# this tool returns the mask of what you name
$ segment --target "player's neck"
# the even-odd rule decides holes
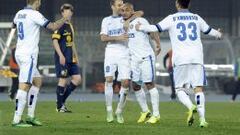
[[[119,16],[119,14],[117,12],[113,11],[112,16],[117,17],[115,16]]]
[[[180,8],[179,7],[178,12],[189,12],[189,9],[187,8]]]
[[[27,5],[26,8],[27,8],[35,10],[38,9],[33,5]]]

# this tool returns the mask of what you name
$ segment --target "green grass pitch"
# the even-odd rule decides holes
[[[14,102],[0,102],[0,135],[240,135],[240,103],[207,103],[206,117],[209,124],[209,128],[198,128],[198,115],[196,115],[196,121],[192,127],[188,127],[186,124],[186,109],[180,103],[172,102],[166,102],[160,103],[161,120],[159,124],[152,125],[144,124],[138,124],[136,123],[140,110],[138,104],[135,102],[128,102],[124,115],[125,119],[125,124],[109,123],[105,123],[105,111],[104,102],[70,102],[69,105],[73,113],[71,114],[67,114],[57,113],[55,110],[55,102],[40,102],[37,107],[37,117],[43,122],[44,126],[40,127],[24,128],[15,128],[11,127],[11,123],[14,109]],[[25,118],[26,114],[22,117]]]

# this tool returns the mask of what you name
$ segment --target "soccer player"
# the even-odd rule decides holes
[[[52,23],[45,18],[38,10],[41,4],[41,0],[27,0],[27,6],[23,9],[17,12],[14,19],[13,24],[17,29],[17,33],[18,37],[16,50],[15,55],[17,63],[20,69],[19,80],[19,87],[18,91],[16,95],[16,108],[13,121],[11,126],[18,127],[31,127],[32,125],[37,126],[41,126],[42,124],[34,115],[37,100],[37,96],[42,82],[41,77],[37,68],[37,63],[39,48],[38,46],[40,33],[40,27],[44,27],[50,30],[54,31],[58,29],[65,23],[69,16],[69,13],[63,18],[59,20],[54,23]],[[28,102],[28,114],[27,119],[25,124],[21,119],[22,114],[25,107],[26,102]]]
[[[170,38],[172,45],[173,53],[174,77],[175,86],[177,95],[179,99],[189,110],[187,119],[187,123],[190,127],[193,123],[194,119],[193,114],[196,110],[196,106],[192,102],[187,94],[186,95],[185,89],[189,87],[193,87],[195,94],[195,99],[197,106],[197,110],[199,114],[200,118],[200,127],[207,127],[208,125],[205,119],[205,97],[203,92],[203,88],[206,84],[206,79],[204,67],[203,62],[203,51],[200,32],[213,36],[219,39],[222,38],[222,33],[210,27],[199,15],[191,13],[189,9],[190,0],[176,0],[176,7],[178,11],[177,13],[170,15],[156,25],[137,25],[136,29],[147,32],[154,32],[158,31],[161,32],[165,31],[169,31]]]
[[[117,69],[118,71],[118,80],[121,80],[121,88],[119,94],[119,102],[115,113],[117,117],[117,122],[120,123],[124,123],[124,120],[122,115],[123,109],[125,105],[126,98],[128,91],[129,88],[130,70],[129,51],[127,46],[128,36],[124,29],[124,21],[121,15],[121,12],[123,4],[123,0],[110,0],[110,4],[112,11],[112,15],[104,18],[102,22],[100,35],[102,41],[107,43],[105,51],[104,70],[106,83],[105,81],[105,94],[106,102],[107,118],[107,122],[113,122],[113,111],[112,107],[113,87],[113,83],[115,72]],[[139,14],[135,13],[134,18],[136,14],[137,15],[141,16],[143,14]]]
[[[164,68],[168,70],[169,75],[171,83],[171,97],[170,95],[171,100],[174,100],[172,101],[176,100],[176,94],[174,85],[173,72],[172,57],[172,49],[170,49],[164,57],[163,62]],[[168,65],[167,63],[168,60]]]
[[[53,35],[52,36],[53,41],[53,45],[55,49],[55,65],[56,75],[59,79],[57,88],[56,92],[57,96],[57,112],[72,112],[65,107],[65,103],[71,92],[75,90],[78,85],[80,84],[81,78],[78,63],[79,65],[78,58],[78,57],[74,42],[74,31],[73,27],[71,23],[71,18],[69,18],[69,19],[59,30],[55,31]],[[73,14],[73,6],[70,4],[63,4],[61,7],[61,12],[62,16],[65,16],[65,14]],[[67,86],[67,78],[71,76],[71,81]]]
[[[152,106],[153,114],[148,121],[145,122],[149,123],[153,123],[152,124],[156,123],[160,120],[159,105],[159,95],[158,91],[155,86],[154,82],[155,68],[154,69],[155,61],[155,54],[158,55],[159,54],[161,49],[160,46],[160,41],[158,33],[151,33],[151,37],[155,42],[156,47],[155,48],[155,53],[154,52],[151,46],[149,37],[148,33],[144,32],[136,31],[135,26],[135,25],[139,23],[145,25],[145,24],[149,24],[147,20],[143,18],[138,17],[130,22],[128,31],[129,39],[128,44],[130,52],[131,59],[132,83],[133,88],[138,102],[141,107],[142,110],[141,115],[138,121],[136,122],[140,123],[144,122],[151,114],[148,108],[145,93],[142,87],[141,86],[143,81],[150,94]],[[132,16],[134,12],[134,8],[132,4],[128,3],[125,3],[123,7],[123,16],[125,20],[127,20]]]

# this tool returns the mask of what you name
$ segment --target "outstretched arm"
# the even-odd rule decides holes
[[[217,38],[218,39],[222,39],[223,37],[223,32],[222,34],[221,29],[216,30],[211,28],[208,34],[209,35]]]

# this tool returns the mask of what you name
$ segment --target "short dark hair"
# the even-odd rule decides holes
[[[133,4],[132,4],[128,2],[126,2],[125,4],[124,2],[124,7],[128,7],[132,9],[133,11],[134,9],[134,8]]]
[[[73,12],[74,9],[72,5],[68,3],[66,3],[61,6],[60,11],[63,12],[64,10],[68,10],[69,9]]]
[[[177,2],[180,6],[180,7],[185,9],[189,8],[190,2],[192,0],[177,0]]]

